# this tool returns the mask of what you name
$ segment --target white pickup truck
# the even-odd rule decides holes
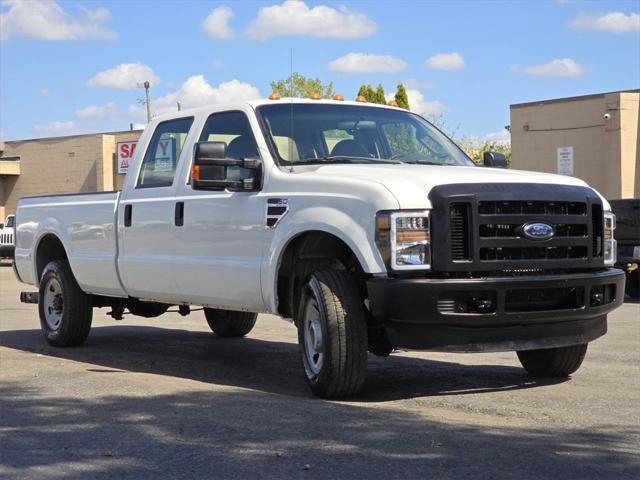
[[[319,396],[333,398],[356,395],[364,385],[368,351],[385,357],[395,349],[454,351],[516,351],[525,370],[537,376],[568,376],[581,365],[589,343],[607,332],[607,313],[622,304],[625,273],[612,267],[615,261],[614,218],[604,197],[576,178],[488,167],[504,166],[504,156],[486,154],[484,167],[475,165],[454,143],[421,117],[399,108],[344,101],[276,99],[183,111],[151,121],[142,135],[122,191],[23,198],[17,208],[16,274],[21,281],[39,287],[39,294],[22,293],[23,302],[38,303],[42,331],[49,344],[62,347],[82,344],[89,334],[93,307],[110,307],[114,319],[126,312],[147,317],[162,315],[171,304],[188,314],[191,305],[203,306],[209,327],[222,338],[247,335],[260,312],[292,319],[298,330],[301,360],[311,389]]]

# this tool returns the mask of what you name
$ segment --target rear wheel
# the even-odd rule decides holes
[[[580,344],[564,347],[545,349],[522,351],[517,352],[518,357],[523,367],[532,375],[542,377],[566,377],[578,370],[584,360],[587,350],[588,344]]]
[[[367,330],[365,312],[356,281],[348,272],[339,270],[329,270],[313,273],[303,289],[297,317],[299,347],[307,380],[315,395],[326,398],[337,398],[353,396],[360,392],[365,382],[367,362]]]
[[[241,337],[247,335],[255,325],[257,317],[257,313],[247,312],[242,312],[217,309],[205,308],[204,311],[207,322],[212,331],[218,336],[227,338],[232,337]]]
[[[39,313],[42,333],[49,344],[60,347],[81,345],[86,339],[90,331],[93,311],[91,297],[80,289],[66,260],[51,261],[45,268],[40,281],[39,298]]]

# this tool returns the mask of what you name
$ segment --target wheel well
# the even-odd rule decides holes
[[[40,241],[37,247],[35,258],[36,262],[37,277],[36,280],[39,283],[40,278],[44,269],[48,263],[54,260],[67,260],[68,257],[62,243],[58,237],[52,234],[46,234]]]
[[[277,288],[278,312],[285,317],[292,318],[297,307],[298,292],[307,276],[314,270],[321,268],[327,268],[342,269],[350,271],[360,278],[364,279],[364,272],[355,254],[347,244],[335,235],[321,231],[310,231],[298,235],[290,241],[281,257],[277,278]],[[362,288],[364,288],[364,282],[361,282]]]

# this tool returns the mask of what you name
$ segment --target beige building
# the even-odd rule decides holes
[[[640,198],[640,90],[631,90],[511,105],[511,124],[512,162],[513,168],[571,175],[583,179],[609,199]]]
[[[9,214],[14,213],[19,198],[23,196],[117,190],[122,188],[125,175],[117,173],[116,146],[119,142],[137,141],[142,131],[128,131],[14,141],[0,142],[0,223]]]

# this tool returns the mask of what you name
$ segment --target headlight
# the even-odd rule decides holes
[[[403,211],[399,212],[382,212],[378,214],[376,222],[376,242],[385,261],[392,270],[425,270],[430,268],[431,260],[430,235],[430,222],[429,211]]]
[[[617,259],[617,242],[614,237],[614,233],[616,226],[616,216],[611,212],[604,212],[604,261],[605,265],[614,265]]]

